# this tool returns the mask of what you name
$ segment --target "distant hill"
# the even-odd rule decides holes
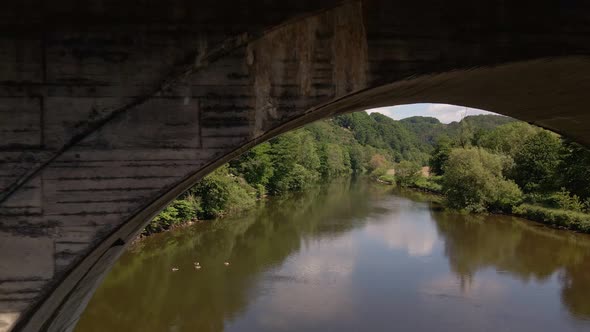
[[[518,121],[518,120],[508,117],[500,115],[482,114],[480,115],[476,115],[468,116],[463,119],[459,122],[452,122],[447,125],[447,130],[451,132],[455,131],[463,125],[467,124],[471,126],[474,130],[491,130],[499,126],[512,122]]]
[[[462,122],[468,122],[472,125],[478,128],[486,130],[490,130],[502,125],[512,122],[516,122],[518,120],[505,116],[501,115],[487,114],[481,114],[479,115],[474,115],[468,116],[459,122],[453,122],[447,125],[450,127],[458,125]]]
[[[416,116],[399,120],[395,120],[377,112],[369,114],[365,112],[354,113],[334,117],[334,124],[350,130],[361,145],[366,145],[381,149],[386,149],[390,150],[396,161],[409,160],[425,164],[438,139],[442,136],[453,138],[463,136],[469,139],[474,139],[497,127],[517,120],[508,117],[497,115],[480,115],[468,116],[458,122],[453,122],[449,124],[443,124],[437,118]]]
[[[427,117],[415,116],[400,120],[399,122],[404,126],[411,132],[415,134],[421,143],[432,146],[436,143],[436,139],[445,131],[447,125],[443,124],[437,119],[433,117]]]
[[[468,116],[458,122],[452,122],[449,124],[443,124],[438,119],[431,117],[426,117],[416,116],[399,120],[399,122],[419,139],[420,143],[432,147],[441,135],[445,135],[451,138],[457,137],[467,130],[476,137],[499,126],[516,121],[515,119],[499,115],[484,114]]]

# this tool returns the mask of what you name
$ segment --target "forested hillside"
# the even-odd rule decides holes
[[[360,144],[388,150],[392,161],[399,162],[403,160],[411,161],[423,165],[427,165],[434,147],[439,140],[443,138],[466,143],[474,138],[481,136],[486,132],[505,124],[516,121],[507,117],[496,115],[486,115],[468,116],[461,121],[448,124],[441,123],[438,119],[430,117],[411,117],[397,121],[378,113],[367,114],[366,112],[358,112],[336,117],[334,120],[336,124],[353,132],[355,138]]]
[[[459,142],[469,141],[502,124],[513,121],[505,117],[490,115],[467,117],[460,123],[442,124],[435,118],[418,117],[397,121],[378,113],[357,112],[317,122],[295,131],[289,132],[257,146],[214,172],[201,181],[160,213],[146,228],[145,233],[157,232],[188,220],[215,218],[253,207],[256,201],[268,195],[281,195],[288,192],[301,191],[323,179],[352,174],[370,174],[376,177],[382,176],[394,165],[427,166],[438,141],[451,140]]]

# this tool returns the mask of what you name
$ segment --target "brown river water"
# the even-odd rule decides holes
[[[123,255],[96,293],[76,328],[76,332],[109,331],[396,331],[590,331],[590,236],[552,229],[517,218],[494,215],[467,215],[447,211],[429,197],[418,193],[398,190],[360,180],[347,180],[313,188],[306,193],[264,202],[256,209],[240,216],[202,223],[153,236],[136,245]],[[193,267],[197,261],[202,268]]]

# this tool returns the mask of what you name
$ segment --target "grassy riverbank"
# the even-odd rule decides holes
[[[512,215],[547,225],[552,227],[586,233],[590,233],[590,214],[584,212],[560,208],[553,205],[543,205],[527,203],[523,203],[519,205],[511,206],[509,210],[487,210],[481,212],[488,213],[496,213]],[[432,180],[423,178],[407,187],[410,189],[434,194],[445,198],[441,203],[446,204],[446,197],[438,180]]]
[[[444,176],[434,176],[424,177],[417,173],[414,177],[407,179],[397,179],[391,175],[387,175],[387,181],[378,180],[382,183],[397,185],[411,189],[438,195],[444,198],[442,204],[455,209],[473,213],[496,213],[512,215],[547,225],[552,227],[586,233],[590,233],[590,215],[587,204],[581,203],[579,197],[572,195],[565,189],[554,193],[542,195],[537,194],[525,195],[516,200],[507,196],[502,196],[498,199],[505,202],[497,202],[485,209],[464,209],[453,206],[448,195],[453,189],[450,184],[445,182]]]

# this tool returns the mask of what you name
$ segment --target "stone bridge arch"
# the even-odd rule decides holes
[[[590,87],[590,5],[582,1],[540,1],[531,6],[497,0],[480,2],[431,0],[413,1],[302,1],[292,6],[276,0],[256,3],[221,1],[195,5],[184,1],[132,1],[124,4],[98,0],[85,7],[68,0],[58,0],[49,6],[40,0],[27,0],[42,9],[36,14],[12,2],[5,8],[7,33],[0,38],[7,51],[0,53],[0,251],[0,320],[6,327],[18,317],[16,331],[71,331],[98,283],[128,243],[161,208],[213,169],[257,144],[289,130],[332,115],[378,107],[423,102],[457,104],[505,114],[558,132],[589,146],[590,142],[590,114],[586,109]]]

